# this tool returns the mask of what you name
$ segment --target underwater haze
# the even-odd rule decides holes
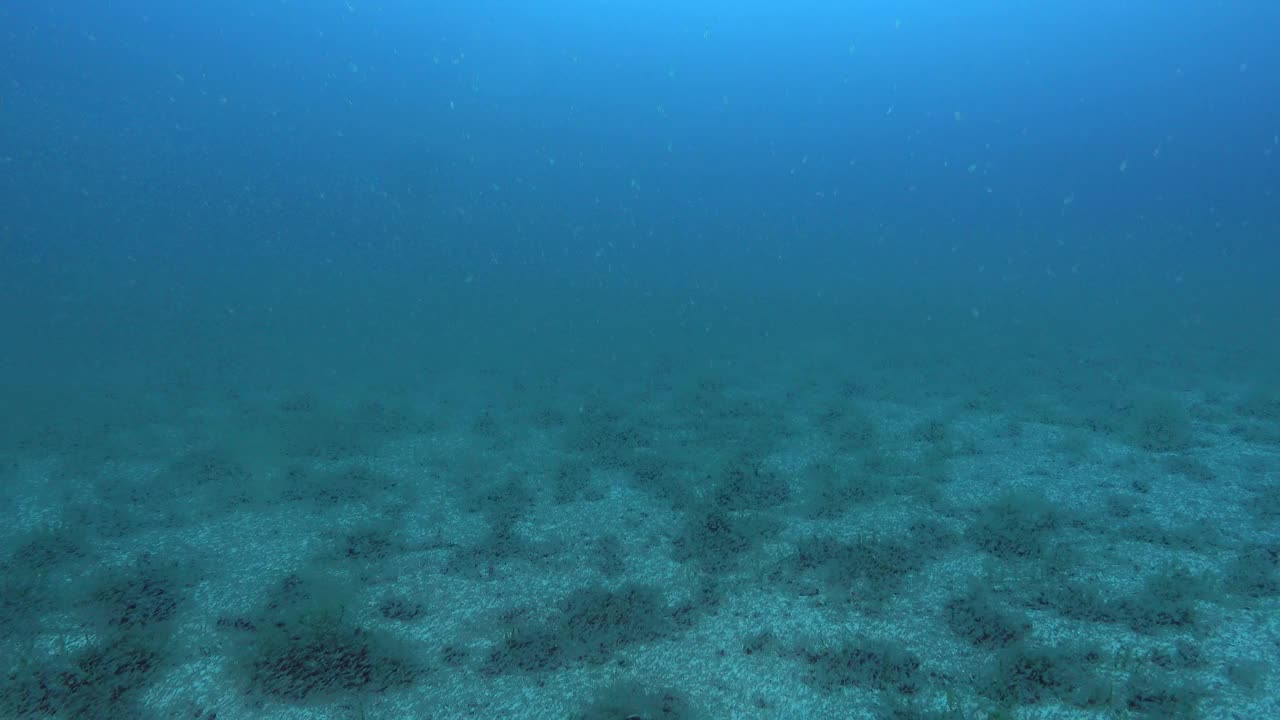
[[[764,2],[241,0],[28,0],[0,5],[0,718],[481,718],[1280,718],[1280,5],[1271,2]]]

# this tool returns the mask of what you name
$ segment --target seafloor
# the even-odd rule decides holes
[[[315,326],[252,314],[194,316],[153,332],[136,328],[104,345],[66,330],[59,360],[16,359],[5,385],[0,532],[0,717],[129,718],[895,718],[1280,717],[1280,355],[1262,323],[1225,305],[1193,312],[1152,304],[924,304],[604,299],[585,295],[552,301],[500,299],[372,321],[357,314]]]

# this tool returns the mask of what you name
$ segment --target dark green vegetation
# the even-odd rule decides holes
[[[806,646],[795,649],[794,654],[797,661],[808,668],[803,675],[804,681],[825,694],[851,688],[864,688],[909,697],[921,692],[926,681],[920,660],[915,654],[903,647],[887,641],[858,639],[833,647]]]
[[[767,514],[724,511],[713,505],[692,506],[684,515],[681,525],[671,543],[673,557],[682,562],[695,563],[707,572],[716,574],[728,572],[750,559],[752,553],[767,539],[776,536],[781,524],[773,517]]]
[[[1225,569],[1223,575],[1225,589],[1230,593],[1252,599],[1274,598],[1280,596],[1280,542],[1246,548],[1238,553]]]
[[[1011,491],[1001,495],[981,509],[977,518],[967,529],[967,537],[979,549],[1002,561],[1045,561],[1052,551],[1063,521],[1059,510],[1040,494],[1024,491]]]
[[[80,650],[36,661],[24,660],[0,682],[0,710],[6,718],[46,717],[107,720],[148,717],[140,698],[166,667],[171,651],[163,633],[138,629],[106,631],[90,645]]]
[[[614,684],[602,689],[598,696],[581,709],[570,715],[570,720],[627,720],[633,718],[644,720],[697,720],[708,716],[695,710],[680,691],[668,688],[655,688],[639,682],[632,681]]]
[[[5,674],[0,677],[0,717],[49,717],[100,720],[147,717],[140,698],[173,662],[180,651],[172,640],[174,621],[190,605],[183,574],[176,562],[145,555],[125,566],[104,569],[86,582],[68,586],[66,572],[76,573],[91,551],[84,535],[66,528],[37,530],[23,539],[2,566],[5,628],[0,653],[5,659]],[[69,626],[57,613],[67,613],[80,620]]]
[[[1191,418],[1185,406],[1176,398],[1167,394],[1150,393],[1136,397],[1126,409],[1126,439],[1141,449],[1161,453],[1190,449],[1195,442]]]
[[[1019,642],[1029,636],[1032,626],[1028,619],[1003,607],[983,582],[974,579],[966,593],[952,597],[943,607],[943,616],[947,625],[957,637],[980,649],[1001,650]]]
[[[781,566],[792,581],[800,587],[812,583],[841,614],[851,607],[862,613],[880,614],[901,590],[908,577],[924,568],[929,560],[937,556],[931,547],[922,546],[907,536],[871,536],[845,541],[828,538],[815,538],[799,542],[792,556],[785,560]]]
[[[294,574],[283,579],[259,609],[249,615],[223,618],[218,621],[240,650],[232,663],[241,686],[251,695],[265,700],[296,703],[344,697],[372,695],[410,686],[424,679],[430,671],[414,650],[392,636],[361,625],[348,605],[353,598],[328,579]]]
[[[669,607],[657,588],[632,584],[617,589],[587,588],[576,591],[562,601],[553,615],[540,622],[514,620],[505,627],[502,639],[491,652],[481,670],[487,674],[547,672],[576,665],[597,665],[613,661],[625,662],[625,653],[634,646],[676,638],[694,620],[690,606]]]

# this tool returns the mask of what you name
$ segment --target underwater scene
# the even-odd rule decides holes
[[[365,0],[23,0],[0,5],[0,720],[460,720],[1235,719],[1280,717],[1280,42],[1280,4],[1269,2],[1050,2],[545,0],[541,2]]]

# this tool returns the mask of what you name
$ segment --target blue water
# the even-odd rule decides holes
[[[73,0],[0,6],[0,658],[0,717],[668,717],[1263,717],[1280,715],[1280,678],[1274,677],[1280,566],[1280,6],[1262,2],[891,3],[230,1],[217,3]]]

